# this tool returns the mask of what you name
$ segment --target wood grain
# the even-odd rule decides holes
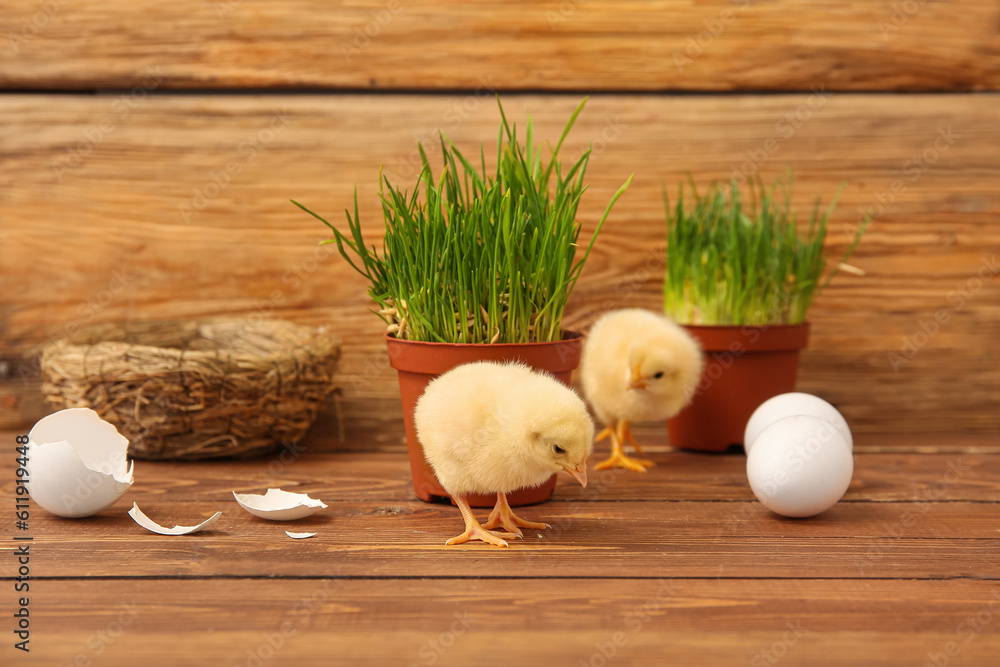
[[[1000,577],[997,492],[1000,482],[990,454],[857,454],[854,482],[841,503],[811,521],[781,520],[755,501],[745,481],[743,457],[703,455],[678,452],[653,454],[658,465],[644,476],[617,471],[595,474],[586,490],[562,479],[551,502],[523,510],[524,515],[552,524],[550,531],[530,531],[505,554],[503,572],[488,569],[496,550],[480,543],[447,548],[443,541],[462,529],[457,508],[414,501],[402,454],[346,453],[302,453],[293,461],[237,461],[181,464],[137,462],[135,486],[117,506],[87,520],[62,520],[36,508],[31,514],[33,566],[50,577],[115,577],[326,576],[333,563],[341,576],[502,577],[604,576],[609,557],[628,571],[654,577],[798,577],[803,562],[822,558],[822,576],[860,579],[909,578]],[[238,509],[231,492],[259,492],[268,486],[298,491],[323,499],[331,509],[293,524],[263,521]],[[135,524],[125,511],[133,501],[162,525],[193,525],[221,509],[223,516],[210,532],[181,538],[152,535]],[[286,538],[285,529],[315,530],[319,535],[303,542]],[[0,561],[0,576],[14,576],[13,558]],[[118,555],[129,553],[129,573],[122,573]],[[5,496],[13,496],[13,483],[4,484]],[[12,551],[12,542],[4,541],[0,551]]]
[[[340,374],[348,438],[339,442],[333,413],[325,413],[299,448],[249,461],[136,464],[136,484],[116,506],[88,520],[61,520],[31,506],[31,579],[31,654],[0,646],[0,664],[118,665],[507,664],[994,665],[1000,648],[1000,467],[999,281],[994,280],[1000,239],[1000,108],[991,92],[1000,89],[1000,8],[994,0],[838,2],[711,0],[412,3],[407,0],[341,2],[242,0],[70,3],[59,0],[11,0],[0,15],[0,147],[0,445],[44,415],[33,348],[90,323],[163,317],[278,317],[334,329],[346,342]],[[590,186],[582,208],[586,233],[629,172],[637,178],[609,220],[569,307],[567,325],[584,331],[605,310],[627,305],[658,309],[664,250],[661,189],[692,173],[698,181],[795,170],[797,207],[846,185],[828,239],[837,256],[865,210],[876,220],[854,261],[867,275],[839,277],[812,309],[813,339],[801,362],[800,388],[828,398],[847,416],[856,436],[854,481],[840,504],[812,521],[784,520],[764,510],[747,488],[744,456],[695,454],[670,450],[662,423],[638,431],[658,465],[646,475],[596,473],[586,490],[562,480],[552,500],[521,512],[554,525],[501,551],[484,545],[443,546],[461,528],[457,509],[414,501],[405,457],[398,394],[362,281],[319,242],[327,231],[288,203],[294,197],[338,222],[356,183],[366,231],[379,233],[376,187],[379,164],[394,181],[413,179],[418,140],[431,146],[440,128],[470,153],[496,136],[495,90],[514,119],[530,108],[540,137],[554,138],[584,90],[593,95],[566,148],[574,158],[593,139]],[[307,492],[331,505],[323,514],[291,524],[264,522],[238,509],[230,493],[270,487]],[[193,523],[223,509],[215,529],[183,538],[146,533],[124,513],[133,500],[162,523]],[[13,518],[0,522],[0,563],[5,615],[15,610]],[[0,458],[0,500],[14,498],[13,456]],[[318,530],[316,538],[294,542],[284,529]]]
[[[357,450],[332,453],[309,435],[306,449],[290,448],[275,456],[246,461],[229,460],[195,463],[136,462],[144,503],[231,503],[231,491],[257,493],[269,487],[281,487],[339,501],[370,502],[386,505],[414,500],[408,460],[403,450],[373,451],[378,445],[370,441],[351,439]],[[916,510],[925,510],[927,502],[993,502],[1000,494],[1000,470],[995,464],[997,452],[981,453],[960,452],[912,456],[912,443],[905,452],[876,453],[856,452],[855,476],[844,502],[875,503],[913,503]],[[671,451],[650,447],[645,449],[656,465],[644,475],[630,474],[620,470],[593,472],[587,490],[581,490],[568,478],[561,478],[552,501],[576,504],[595,502],[653,501],[660,502],[703,501],[726,503],[744,503],[754,501],[746,480],[746,458],[742,454],[720,455]],[[596,458],[607,453],[607,445],[598,446]],[[1,487],[13,493],[13,483]]]
[[[151,534],[134,523],[123,507],[98,519],[59,526],[36,510],[33,564],[37,572],[60,577],[122,577],[119,554],[128,553],[129,576],[179,577],[268,576],[326,576],[334,564],[345,577],[561,577],[568,573],[587,578],[608,576],[609,561],[626,571],[653,577],[797,578],[806,563],[818,563],[816,576],[853,579],[910,578],[943,579],[969,577],[1000,579],[998,523],[1000,510],[994,505],[946,503],[921,513],[910,505],[840,503],[820,520],[807,523],[778,520],[759,506],[701,503],[696,506],[633,503],[551,504],[522,514],[552,524],[550,531],[529,531],[501,555],[498,548],[480,543],[446,546],[445,541],[463,531],[458,509],[423,505],[417,500],[378,506],[341,502],[324,517],[278,525],[251,517],[230,501],[188,505],[177,509],[132,495],[149,518],[167,526],[196,524],[220,510],[224,514],[209,532],[180,538]],[[318,535],[305,541],[289,539],[283,530],[317,531]],[[14,577],[13,566],[5,563],[2,576]],[[503,572],[494,571],[497,558],[503,558]],[[12,552],[11,541],[6,541],[1,551]]]
[[[667,654],[673,664],[765,664],[779,654],[783,665],[921,665],[954,643],[962,665],[992,665],[1000,645],[995,610],[986,624],[966,620],[996,609],[1000,588],[995,581],[851,581],[816,579],[774,580],[651,578],[623,579],[525,579],[507,583],[490,578],[437,580],[335,578],[334,574],[313,580],[144,580],[38,581],[32,591],[38,603],[32,653],[17,664],[70,664],[77,656],[106,665],[158,664],[165,656],[188,665],[250,665],[254,656],[269,665],[340,664],[490,665],[500,650],[506,660],[537,664],[600,664],[602,647],[616,665],[658,665]],[[233,602],[236,589],[246,593]],[[61,599],[59,606],[42,602]]]
[[[857,453],[855,481],[842,503],[812,520],[781,520],[761,509],[738,477],[743,457],[657,451],[657,466],[645,475],[596,476],[588,489],[560,483],[553,500],[521,511],[554,524],[540,539],[531,531],[505,551],[483,545],[444,547],[442,538],[458,530],[458,510],[402,498],[403,456],[374,441],[355,441],[351,452],[307,451],[269,460],[177,464],[137,462],[135,486],[120,505],[91,519],[60,520],[33,506],[29,519],[30,549],[31,653],[17,656],[10,644],[0,647],[0,659],[21,664],[188,664],[197,665],[408,664],[491,664],[500,650],[505,661],[611,664],[657,664],[668,654],[673,664],[767,664],[779,655],[783,664],[876,665],[923,664],[939,655],[965,665],[991,665],[1000,646],[1000,601],[998,471],[982,440],[947,453],[916,453],[935,445],[936,437],[912,437],[905,451]],[[297,522],[265,522],[236,509],[230,490],[257,490],[266,484],[308,492],[331,505],[325,513]],[[187,523],[221,508],[224,515],[212,530],[182,538],[145,533],[123,511],[135,499],[156,520]],[[14,579],[9,522],[1,522],[0,580]],[[284,537],[284,529],[315,529],[319,536],[299,542]],[[0,479],[13,480],[13,458],[0,459]],[[0,497],[11,500],[14,483],[3,482]],[[11,442],[14,433],[0,431],[0,442]]]
[[[592,2],[550,1],[413,3],[408,0],[365,0],[347,3],[294,0],[277,3],[260,0],[180,0],[166,5],[149,0],[92,4],[14,0],[6,5],[0,85],[8,88],[44,90],[127,89],[148,84],[148,71],[161,78],[156,88],[325,88],[415,90],[571,90],[652,91],[677,90],[808,90],[823,83],[831,90],[996,90],[1000,82],[1000,8],[990,0],[967,0],[943,3],[848,0],[804,3],[785,0],[761,3],[745,0]]]
[[[364,283],[325,245],[326,229],[287,202],[294,197],[337,222],[357,182],[364,228],[376,239],[380,225],[375,190],[379,163],[393,179],[412,179],[418,141],[429,142],[440,127],[468,151],[493,141],[498,115],[489,99],[451,95],[226,97],[192,96],[132,98],[13,95],[0,99],[0,109],[9,120],[0,131],[7,158],[0,166],[3,221],[0,262],[5,288],[1,303],[0,424],[21,429],[46,413],[37,396],[38,364],[23,358],[33,347],[92,322],[163,317],[281,317],[306,324],[329,325],[345,339],[341,382],[348,431],[379,430],[398,440],[400,413],[395,376],[387,364],[378,320],[369,313]],[[806,95],[717,97],[598,96],[591,99],[566,148],[574,156],[595,141],[582,213],[586,234],[616,187],[633,171],[637,178],[610,218],[569,306],[567,326],[585,330],[603,310],[623,306],[658,307],[663,263],[662,184],[674,189],[688,170],[702,183],[746,170],[770,180],[790,166],[796,175],[795,204],[807,209],[816,195],[828,200],[842,182],[847,184],[831,223],[830,252],[839,256],[859,215],[871,208],[876,219],[853,261],[867,276],[839,276],[812,309],[813,337],[800,369],[800,388],[823,396],[839,407],[857,432],[996,432],[1000,425],[996,338],[1000,337],[1000,287],[992,258],[1000,244],[997,151],[1000,147],[1000,110],[991,96]],[[504,98],[510,116],[521,119],[530,108],[541,137],[555,137],[577,101],[576,96],[530,95]],[[465,117],[452,114],[471,99],[474,103]],[[936,315],[946,320],[929,337]]]

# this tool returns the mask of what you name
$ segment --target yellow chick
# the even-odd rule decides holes
[[[594,426],[583,401],[577,394],[550,376],[517,363],[478,362],[461,365],[433,380],[418,401],[415,410],[415,425],[426,457],[441,484],[456,502],[465,521],[465,532],[446,541],[456,545],[476,538],[502,548],[509,546],[503,537],[523,537],[519,528],[544,529],[549,525],[521,519],[512,512],[505,494],[520,488],[539,486],[558,471],[566,471],[585,487],[587,482],[586,461],[593,448]],[[469,493],[497,493],[497,502],[487,522],[482,525],[475,518],[466,498]],[[506,532],[495,533],[488,530],[499,526]]]
[[[673,416],[689,403],[701,378],[703,361],[699,345],[683,328],[665,317],[640,309],[624,309],[605,314],[593,326],[587,335],[581,359],[580,374],[584,394],[597,416],[607,426],[598,436],[598,441],[610,435],[612,444],[612,456],[595,467],[599,470],[614,467],[622,467],[643,473],[653,462],[632,458],[624,454],[624,442],[629,441],[640,455],[642,451],[632,434],[630,424],[634,422],[661,421]]]

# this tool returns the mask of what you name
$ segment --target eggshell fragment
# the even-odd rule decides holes
[[[747,477],[754,494],[769,510],[788,517],[807,517],[816,515],[828,509],[841,499],[850,484],[853,473],[853,454],[839,429],[817,416],[799,415],[779,419],[761,432],[747,458]]]
[[[853,451],[853,438],[847,422],[838,410],[828,402],[814,395],[800,392],[790,392],[773,397],[762,403],[751,416],[745,429],[744,442],[745,451],[749,454],[759,434],[771,424],[784,417],[806,415],[817,417],[835,426],[843,437],[849,448]]]
[[[304,539],[314,537],[319,533],[313,532],[297,532],[285,531],[286,535],[294,539]]]
[[[288,492],[280,489],[269,488],[264,495],[256,494],[237,494],[234,490],[233,495],[237,502],[248,512],[258,517],[271,520],[292,520],[302,518],[313,514],[328,507],[321,500],[311,498],[306,494]]]
[[[113,505],[133,484],[133,467],[127,460],[128,440],[110,423],[101,419],[95,411],[85,408],[74,408],[59,411],[39,420],[30,431],[27,453],[28,491],[33,501],[47,511],[62,517],[77,518],[92,516]]]
[[[216,522],[222,514],[222,512],[217,512],[208,519],[194,526],[182,526],[176,525],[171,528],[166,528],[148,518],[134,502],[133,507],[128,513],[139,525],[152,532],[163,535],[185,535],[200,531]]]

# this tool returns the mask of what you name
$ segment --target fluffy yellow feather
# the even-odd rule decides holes
[[[452,545],[477,538],[503,548],[508,545],[501,537],[522,536],[519,527],[546,528],[545,524],[526,521],[514,515],[506,501],[506,494],[517,489],[540,485],[556,472],[565,471],[586,486],[586,460],[592,450],[594,435],[593,423],[581,398],[549,375],[534,371],[524,365],[479,362],[458,366],[430,383],[415,407],[415,424],[426,458],[440,482],[456,502],[466,522],[466,531],[447,542]],[[465,497],[469,493],[497,493],[498,501],[487,523],[481,526],[473,516]],[[497,535],[487,529],[502,526],[506,533]]]
[[[624,442],[629,441],[640,454],[641,449],[632,437],[630,423],[666,420],[676,414],[690,402],[702,374],[703,362],[701,351],[696,341],[681,327],[667,318],[642,309],[625,309],[607,313],[594,324],[587,336],[581,361],[580,374],[584,394],[598,418],[607,428],[598,436],[599,440],[608,435],[612,437],[612,457],[598,464],[597,468],[623,467],[643,473],[651,462],[626,456],[623,451]]]

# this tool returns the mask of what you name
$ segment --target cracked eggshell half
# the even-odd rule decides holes
[[[31,499],[42,508],[56,515],[69,518],[89,517],[113,505],[133,484],[133,468],[127,461],[128,440],[110,423],[100,418],[95,411],[85,408],[74,408],[59,411],[42,419],[30,430],[27,457],[28,480],[26,484]]]
[[[280,489],[269,488],[264,495],[256,494],[237,494],[234,490],[233,495],[238,504],[249,513],[261,518],[271,520],[295,520],[311,515],[328,506],[321,501],[311,498],[306,494],[288,492]]]

